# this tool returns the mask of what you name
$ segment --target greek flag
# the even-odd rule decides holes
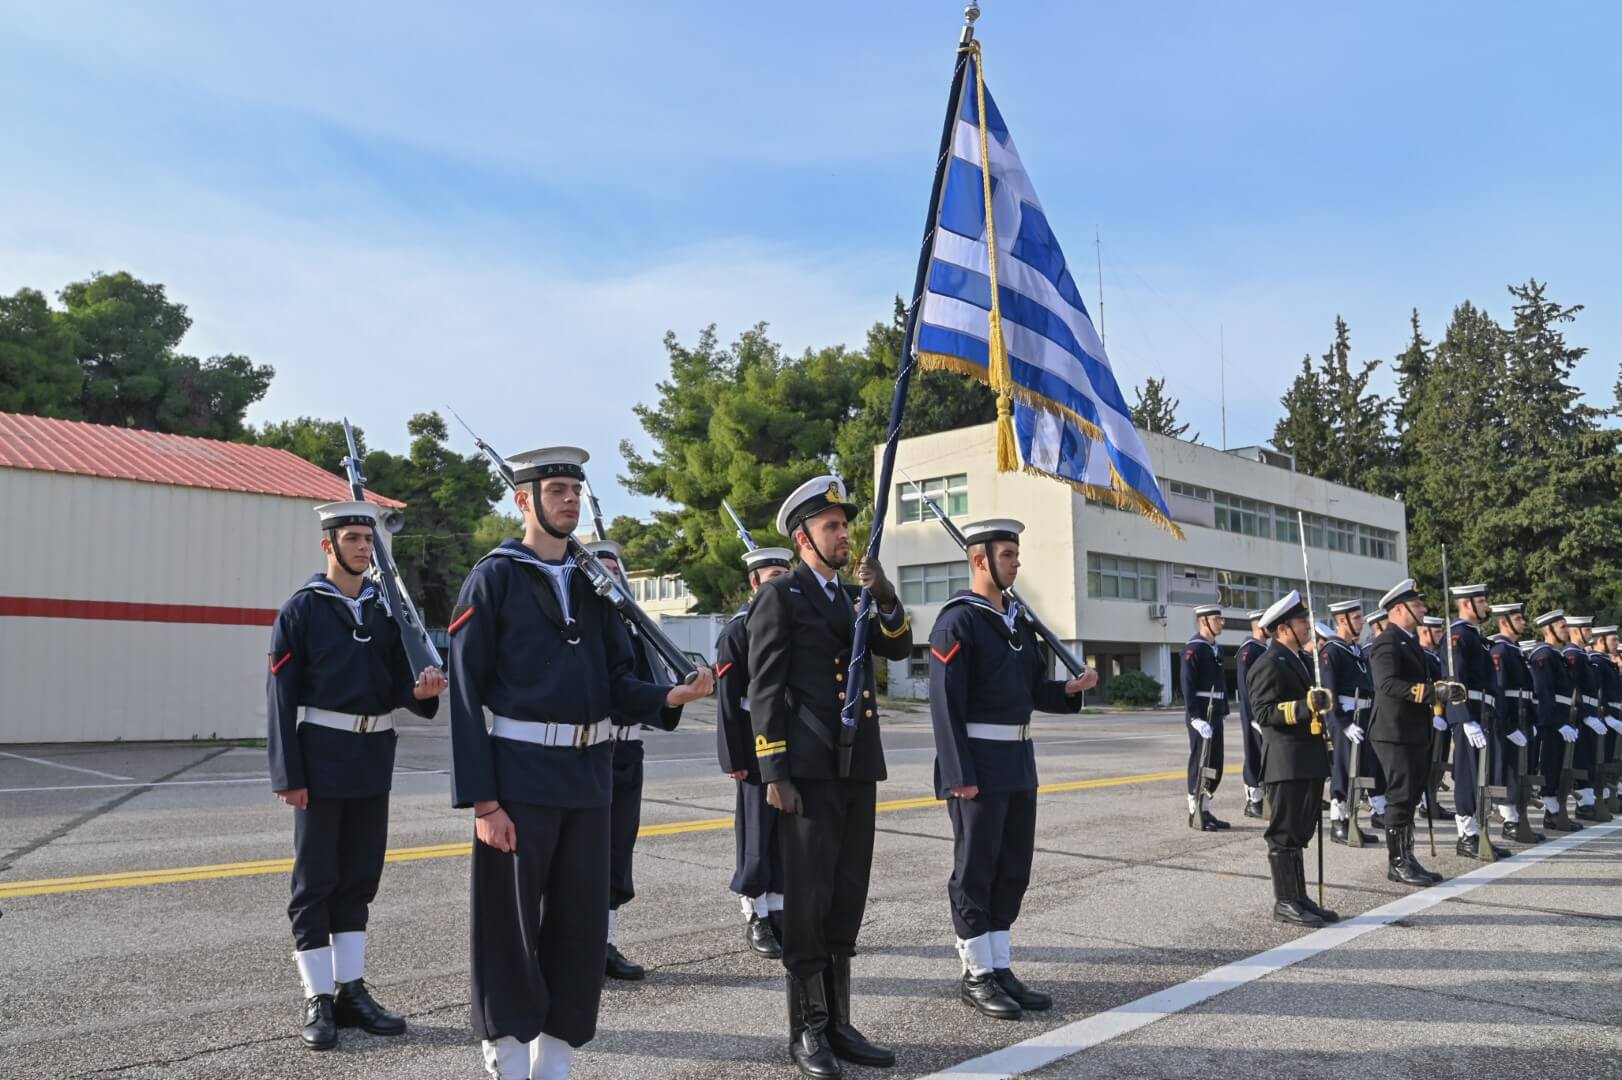
[[[983,81],[977,42],[968,54],[934,221],[924,290],[913,343],[921,367],[954,370],[989,384],[999,393],[999,466],[1046,474],[1070,484],[1088,496],[1138,511],[1178,535],[1109,361],[1003,118]],[[989,161],[989,199],[982,170],[983,148]],[[996,236],[994,265],[989,237]]]

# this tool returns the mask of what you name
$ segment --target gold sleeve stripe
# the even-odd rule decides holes
[[[891,639],[903,636],[910,629],[910,613],[904,613],[903,621],[896,629],[892,630],[887,627],[882,618],[878,618],[879,630]],[[876,605],[874,609],[876,615],[877,611]]]
[[[1281,703],[1280,708],[1283,715],[1284,723],[1289,726],[1293,726],[1297,724],[1296,710],[1297,702],[1293,701],[1288,701]]]
[[[770,741],[763,735],[757,735],[754,744],[754,748],[757,758],[772,756],[786,752],[787,748],[786,740]]]
[[[1415,703],[1423,703],[1425,694],[1425,684],[1416,684],[1412,687],[1410,692]]]

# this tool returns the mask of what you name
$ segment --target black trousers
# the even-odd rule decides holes
[[[518,850],[507,854],[474,840],[471,876],[471,1020],[474,1035],[483,1041],[509,1036],[527,1043],[543,1032],[578,1048],[594,1037],[606,954],[610,808],[569,809],[503,801],[502,805],[515,824]]]
[[[1267,785],[1271,809],[1270,821],[1264,832],[1269,851],[1303,850],[1309,844],[1320,824],[1324,778],[1281,781]]]
[[[778,840],[778,812],[767,803],[765,784],[740,779],[736,784],[734,835],[735,839],[735,871],[730,884],[731,891],[744,897],[757,898],[767,893],[782,893],[784,888]]]
[[[386,852],[389,794],[385,793],[361,798],[311,799],[306,810],[294,810],[294,860],[288,909],[297,951],[327,947],[332,934],[366,930],[369,905],[377,894]]]
[[[876,784],[868,781],[794,779],[803,805],[799,815],[780,815],[778,835],[782,861],[785,902],[782,924],[783,962],[789,973],[802,978],[826,970],[831,956],[853,956],[868,894],[874,839]]]
[[[1018,916],[1031,876],[1036,829],[1037,792],[1031,791],[981,793],[975,799],[948,798],[947,807],[953,828],[954,846],[953,870],[947,888],[954,928],[959,939],[972,939],[992,931],[1007,931]]]
[[[1429,773],[1430,751],[1428,745],[1370,741],[1386,780],[1385,791],[1388,806],[1383,817],[1388,830],[1407,826],[1412,823],[1417,802],[1424,795]]]
[[[1224,765],[1224,718],[1217,718],[1209,721],[1212,731],[1209,760],[1205,764],[1216,771],[1216,777],[1212,780],[1208,794],[1213,796],[1220,784]],[[1198,791],[1201,753],[1203,739],[1185,718],[1185,725],[1189,739],[1190,749],[1187,773],[1187,794],[1192,795]]]
[[[644,776],[644,747],[642,741],[617,741],[614,748],[611,817],[609,909],[616,910],[635,896],[632,872],[633,852],[640,826],[640,813]]]
[[[1372,779],[1374,786],[1368,790],[1371,795],[1388,795],[1389,779],[1377,752],[1371,750],[1371,740],[1365,739],[1361,746],[1354,744],[1345,734],[1345,724],[1332,717],[1330,724],[1332,743],[1330,792],[1333,799],[1346,800],[1351,786],[1351,777],[1362,776]],[[1366,733],[1368,721],[1365,714],[1363,727]]]
[[[1565,766],[1565,755],[1567,744],[1560,734],[1558,723],[1542,728],[1541,749],[1539,757],[1541,774],[1543,778],[1542,792],[1545,797],[1556,797],[1561,787]],[[1574,753],[1573,768],[1580,768],[1578,756]],[[1583,738],[1579,734],[1579,744]],[[1573,783],[1572,788],[1576,788],[1577,784]]]
[[[1243,782],[1248,787],[1257,787],[1262,783],[1260,778],[1262,749],[1261,736],[1254,724],[1242,723],[1241,730],[1243,741]]]

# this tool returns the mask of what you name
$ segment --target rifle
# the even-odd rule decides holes
[[[746,526],[727,500],[723,499],[722,506],[726,514],[730,517],[736,528],[736,535],[747,551],[751,552],[757,550],[759,546],[754,540]]]
[[[1304,513],[1298,510],[1298,532],[1300,542],[1309,621],[1315,636],[1317,624],[1313,605],[1306,539],[1307,533],[1304,522]],[[1322,798],[1316,828],[1316,836],[1319,906],[1324,905],[1324,859]],[[1315,640],[1313,649],[1315,689],[1323,689],[1321,647]],[[1323,736],[1328,754],[1333,755],[1332,739],[1326,725],[1322,724],[1317,713],[1313,713],[1312,724],[1314,728],[1313,734],[1319,734]]]
[[[1088,671],[1086,664],[1072,652],[1062,639],[1043,622],[1012,587],[1003,591],[1006,596],[1017,604],[1020,612],[1033,632],[1054,654],[1072,675],[1079,678]],[[902,469],[902,474],[918,493],[932,514],[962,550],[966,550],[968,546],[964,535],[935,500],[923,492],[922,487]]]
[[[443,662],[426,631],[391,554],[387,537],[397,527],[398,516],[380,518],[383,528],[374,530],[373,558],[370,576],[380,593],[385,611],[397,625],[413,678],[419,677],[429,667],[442,668]],[[351,424],[346,417],[343,422],[348,452],[342,463],[347,473],[353,501],[367,502],[364,477]]]
[[[1486,699],[1490,695],[1484,694],[1483,703],[1483,716],[1486,741],[1477,753],[1478,762],[1477,793],[1478,861],[1495,862],[1497,858],[1489,837],[1490,816],[1488,807],[1490,798],[1502,796],[1507,798],[1507,788],[1490,784],[1488,772],[1495,747],[1497,727],[1497,704],[1489,706]]]
[[[1436,855],[1434,832],[1434,809],[1445,764],[1442,753],[1444,732],[1433,730],[1432,735],[1430,768],[1427,776],[1426,813],[1429,848],[1432,858]],[[1441,547],[1443,604],[1445,609],[1446,599],[1450,595],[1447,550],[1445,543]],[[1449,625],[1447,647],[1448,669],[1448,681],[1454,681],[1455,666]],[[1446,718],[1446,706],[1440,695],[1435,695],[1434,712],[1437,717]]]
[[[594,590],[613,604],[617,611],[645,637],[674,675],[683,683],[689,683],[697,678],[697,670],[681,649],[637,604],[621,581],[608,570],[571,534],[566,540],[567,550]],[[509,489],[517,491],[512,468],[488,443],[484,442],[454,410],[449,409],[474,440],[476,447],[493,463]]]
[[[588,481],[582,481],[582,488],[591,514],[593,526],[593,537],[595,541],[602,542],[608,539],[600,505]]]
[[[1517,764],[1518,780],[1516,806],[1518,817],[1514,839],[1520,843],[1534,843],[1534,835],[1527,819],[1531,788],[1534,783],[1541,786],[1543,777],[1529,773],[1531,740],[1535,736],[1525,718],[1523,705],[1517,704],[1511,729],[1520,731],[1527,743],[1517,748]],[[1519,703],[1524,700],[1529,691],[1524,688],[1504,691]]]

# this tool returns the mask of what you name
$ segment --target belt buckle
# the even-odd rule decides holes
[[[1028,722],[1020,724],[1019,731],[1020,741],[1030,741],[1030,726]]]
[[[352,725],[352,730],[357,733],[367,733],[369,730],[369,726],[374,718],[367,715],[362,715],[356,717]]]
[[[576,725],[574,741],[575,748],[585,750],[590,744],[589,738],[594,732],[595,724],[586,725]]]

